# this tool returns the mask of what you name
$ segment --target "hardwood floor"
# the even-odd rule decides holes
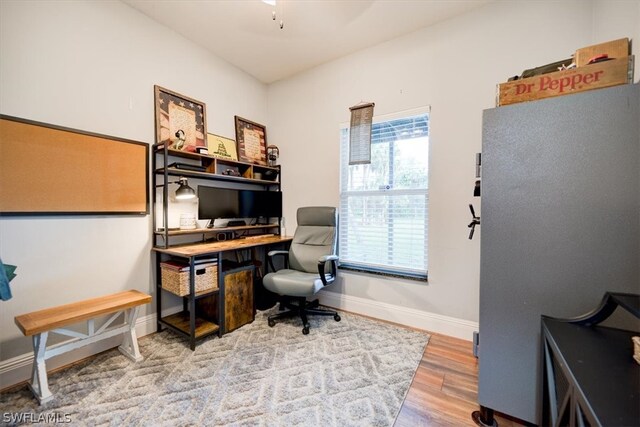
[[[395,427],[438,426],[476,426],[471,417],[471,413],[479,408],[477,401],[478,369],[478,361],[473,355],[472,342],[437,334],[431,334],[431,338],[426,348],[419,366],[404,403],[396,420]],[[514,427],[526,425],[515,420],[496,415],[499,427]]]

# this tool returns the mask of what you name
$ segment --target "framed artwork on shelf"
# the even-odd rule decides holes
[[[266,165],[266,128],[265,126],[237,116],[235,116],[235,128],[239,160],[259,165]]]
[[[158,143],[168,143],[171,149],[193,152],[197,152],[197,147],[206,147],[206,107],[204,103],[169,90],[156,85],[154,86],[155,98],[156,128],[156,139]]]
[[[238,156],[236,148],[236,141],[232,139],[209,133],[207,137],[208,154],[212,156],[217,158],[236,161],[238,160]]]

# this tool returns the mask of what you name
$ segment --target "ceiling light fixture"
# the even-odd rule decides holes
[[[284,3],[282,0],[280,3],[280,18],[279,25],[280,29],[284,29]],[[261,0],[265,3],[271,6],[276,7],[276,0]],[[276,21],[276,10],[272,10],[272,20]]]

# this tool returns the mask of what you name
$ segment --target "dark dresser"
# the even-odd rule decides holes
[[[640,426],[640,366],[633,358],[633,346],[632,337],[640,333],[597,325],[608,317],[619,307],[630,312],[640,321],[640,296],[634,294],[606,293],[599,307],[591,313],[578,319],[559,319],[542,316],[542,332],[544,355],[542,414],[543,426]]]

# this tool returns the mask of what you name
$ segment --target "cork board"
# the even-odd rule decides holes
[[[75,214],[131,214],[144,215],[149,213],[148,170],[148,144],[102,135],[6,116],[0,114],[0,215]]]

